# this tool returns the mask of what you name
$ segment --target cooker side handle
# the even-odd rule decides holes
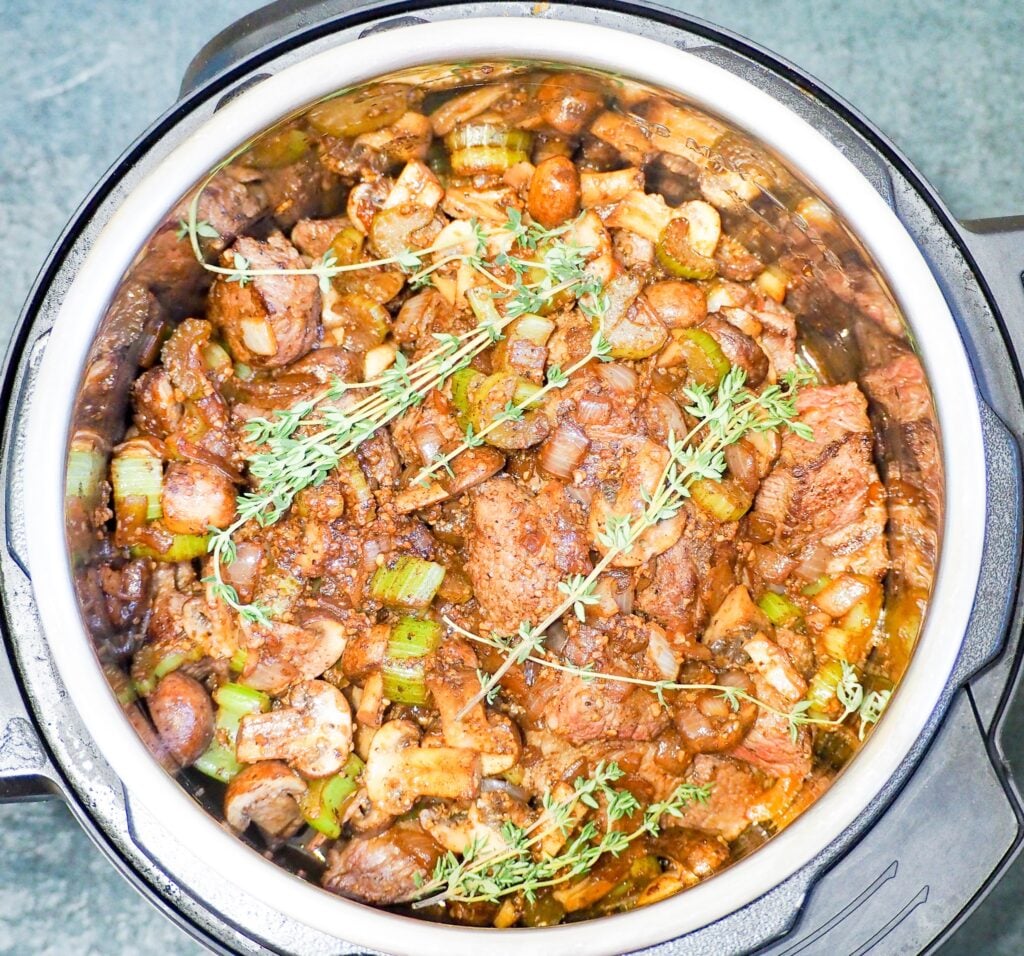
[[[185,98],[215,76],[221,74],[256,51],[298,31],[305,30],[313,24],[322,27],[331,20],[352,14],[358,9],[366,7],[366,19],[372,18],[370,12],[381,5],[350,0],[277,0],[244,16],[220,32],[204,45],[190,63],[184,75],[178,97]],[[396,16],[368,27],[360,36],[412,23],[426,22],[423,18],[412,16]]]
[[[1000,218],[965,221],[961,223],[963,237],[979,267],[978,274],[989,293],[1006,329],[1008,340],[1014,350],[1019,370],[1024,366],[1024,265],[1024,215]]]
[[[0,803],[40,799],[61,795],[62,791],[58,775],[47,754],[16,678],[6,638],[0,648]]]

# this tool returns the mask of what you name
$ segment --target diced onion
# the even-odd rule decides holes
[[[628,366],[614,362],[604,364],[598,367],[598,374],[611,391],[624,395],[630,395],[636,391],[638,384],[638,378],[636,372]]]
[[[273,356],[277,350],[277,343],[272,329],[268,321],[264,319],[256,319],[249,318],[241,320],[242,338],[245,345],[251,352],[259,355]]]
[[[263,548],[254,542],[244,541],[237,544],[235,560],[225,568],[224,575],[228,583],[246,592],[250,590],[255,583],[258,567],[263,555]]]
[[[425,464],[430,463],[435,457],[443,444],[444,438],[436,424],[432,422],[424,422],[412,431],[412,441],[416,446],[422,460]]]
[[[569,422],[562,422],[558,427],[543,443],[540,448],[540,467],[551,475],[565,479],[570,479],[585,457],[590,442],[580,430]]]
[[[843,574],[838,576],[813,597],[814,603],[832,617],[837,618],[847,613],[855,604],[869,593],[870,587],[863,581],[852,575]]]
[[[578,421],[584,425],[600,425],[607,424],[611,416],[611,402],[606,396],[586,394],[579,399],[578,406]]]

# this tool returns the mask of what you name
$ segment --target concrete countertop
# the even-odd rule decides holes
[[[1024,127],[1023,5],[1017,0],[974,0],[969,4],[940,0],[819,0],[815,2],[746,0],[684,0],[669,4],[728,27],[770,48],[822,79],[881,127],[924,173],[960,218],[1024,214],[1024,176],[1020,132]],[[224,26],[260,5],[252,0],[181,0],[163,4],[110,0],[16,3],[2,2],[0,98],[0,232],[11,244],[0,264],[0,345],[5,345],[28,288],[46,253],[82,197],[122,150],[173,101],[183,69],[198,48]],[[196,953],[201,949],[135,894],[94,848],[63,807],[55,803],[0,807],[0,954]],[[944,956],[1007,956],[1024,952],[1024,867],[1018,866],[943,951]]]

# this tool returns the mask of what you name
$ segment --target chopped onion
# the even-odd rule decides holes
[[[245,345],[250,351],[258,355],[274,355],[277,350],[277,343],[272,329],[268,321],[264,319],[243,319],[241,322],[242,338]]]
[[[444,439],[437,425],[431,422],[425,422],[417,427],[412,434],[412,439],[417,448],[424,464],[429,464],[435,457],[440,449]]]
[[[263,555],[263,548],[254,542],[244,541],[237,544],[235,560],[225,568],[224,574],[226,581],[244,593],[249,593],[255,583],[258,567]]]
[[[590,443],[584,434],[575,426],[568,422],[562,422],[558,427],[540,446],[540,467],[550,474],[568,480],[583,461]]]
[[[492,777],[484,777],[480,783],[480,788],[481,792],[501,792],[506,794],[519,802],[527,803],[530,798],[528,793],[522,788],[502,778]]]
[[[611,403],[609,399],[601,395],[585,394],[580,399],[578,403],[578,421],[584,425],[600,425],[607,424],[611,416]]]
[[[688,431],[682,411],[673,399],[666,395],[655,392],[648,399],[649,418],[657,431],[656,437],[666,441],[670,430],[677,438],[685,435]]]
[[[849,574],[841,574],[832,581],[812,598],[814,603],[833,618],[837,618],[846,614],[854,605],[868,594],[871,588],[865,581]]]
[[[611,391],[626,395],[634,393],[638,385],[638,378],[636,373],[629,367],[620,363],[613,362],[601,365],[598,369],[598,374]]]
[[[647,655],[664,679],[674,680],[678,674],[681,661],[677,658],[676,653],[663,634],[659,629],[651,629],[647,650]]]
[[[798,565],[795,569],[795,574],[806,581],[816,581],[826,573],[831,554],[826,547],[818,544]]]

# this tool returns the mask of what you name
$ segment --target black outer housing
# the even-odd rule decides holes
[[[593,0],[585,6],[552,4],[540,16],[599,23],[647,35],[718,63],[770,93],[817,127],[855,163],[896,212],[925,255],[942,286],[971,357],[979,390],[988,470],[986,548],[976,603],[957,664],[919,742],[858,820],[804,868],[753,903],[710,926],[647,951],[653,953],[758,952],[775,956],[822,953],[922,952],[936,948],[973,909],[1019,853],[1024,833],[1024,810],[1003,758],[1000,731],[1020,672],[1022,483],[1020,449],[1024,433],[1021,372],[1013,342],[1024,342],[1024,289],[1019,278],[1024,259],[1024,219],[960,225],[900,153],[863,117],[797,68],[746,40],[696,19],[653,6],[606,0]],[[296,930],[297,923],[271,919],[251,900],[248,916],[220,900],[207,872],[183,860],[96,753],[46,656],[45,641],[38,632],[23,545],[19,493],[25,420],[36,369],[57,304],[88,241],[159,143],[179,137],[217,104],[272,70],[305,55],[308,46],[343,33],[347,38],[420,20],[478,15],[533,16],[531,3],[444,4],[427,0],[359,6],[343,0],[280,0],[244,18],[209,43],[188,67],[179,102],[124,154],[78,211],[41,271],[18,324],[3,370],[2,522],[5,536],[0,568],[5,654],[0,655],[0,800],[62,796],[97,844],[131,882],[169,917],[210,948],[224,952],[358,952],[352,945]],[[100,765],[87,779],[80,764],[86,757]]]

